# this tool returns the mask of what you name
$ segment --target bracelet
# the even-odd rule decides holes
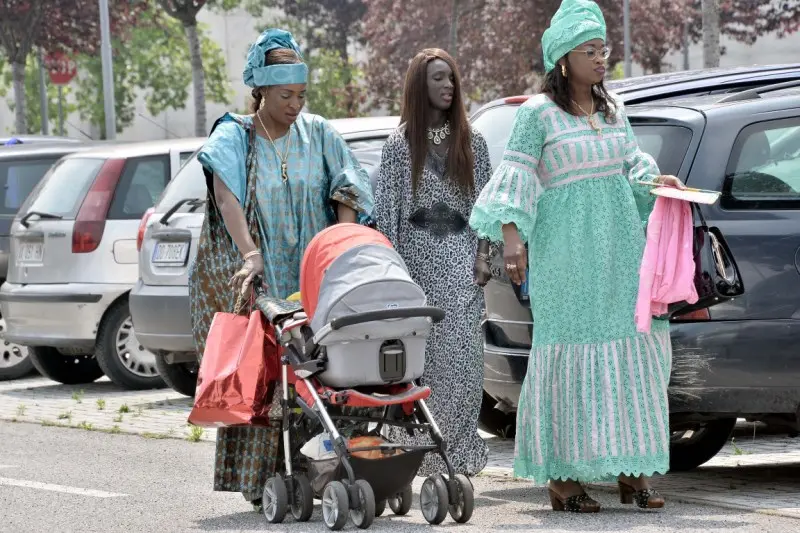
[[[260,255],[260,251],[258,250],[253,250],[244,255],[244,260],[246,260],[253,256]]]

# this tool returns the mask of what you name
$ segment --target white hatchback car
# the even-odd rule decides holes
[[[152,207],[178,169],[204,141],[203,137],[138,143],[111,144],[67,156],[54,165],[22,205],[12,224],[9,269],[6,283],[0,289],[0,307],[7,326],[6,339],[28,347],[31,360],[40,373],[58,382],[72,384],[91,382],[105,374],[117,385],[129,389],[160,388],[164,384],[157,371],[153,354],[142,347],[136,339],[128,306],[128,294],[138,278],[137,230],[143,214]]]

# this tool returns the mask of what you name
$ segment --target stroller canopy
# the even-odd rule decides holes
[[[387,308],[425,305],[426,298],[421,288],[413,282],[402,259],[385,236],[379,232],[358,224],[337,224],[324,230],[314,237],[305,251],[301,265],[300,282],[302,303],[305,311],[311,321],[311,327],[314,332],[338,316]]]

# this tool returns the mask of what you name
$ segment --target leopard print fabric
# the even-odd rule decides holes
[[[483,367],[483,344],[479,325],[484,305],[482,289],[474,283],[473,269],[478,238],[470,228],[461,226],[461,219],[468,221],[477,196],[491,176],[491,166],[487,144],[479,132],[473,129],[471,142],[475,160],[475,186],[472,194],[466,196],[446,177],[446,160],[430,152],[414,198],[411,188],[411,163],[409,146],[401,130],[397,130],[388,139],[383,149],[376,190],[375,217],[378,229],[386,235],[403,258],[412,277],[426,293],[429,305],[443,308],[447,318],[434,326],[426,347],[425,370],[421,383],[431,387],[432,393],[428,405],[443,434],[451,461],[457,473],[474,476],[484,468],[488,460],[488,448],[476,430],[482,397]],[[423,476],[446,471],[443,461],[437,454],[428,454],[419,472]],[[403,431],[390,432],[391,440],[412,444],[426,444],[431,441],[426,437],[411,438]]]

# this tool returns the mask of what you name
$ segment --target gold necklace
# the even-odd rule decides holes
[[[592,102],[591,113],[587,113],[585,109],[579,104],[574,100],[572,100],[573,104],[577,106],[579,110],[587,116],[590,127],[600,134],[601,130],[599,125],[596,121],[596,117],[594,117],[595,105],[594,99],[592,97]]]
[[[281,176],[284,183],[287,183],[289,177],[288,174],[288,166],[287,161],[292,138],[291,135],[291,126],[287,133],[288,137],[285,142],[286,146],[284,150],[284,154],[281,156],[276,146],[263,122],[262,118],[257,111],[256,115],[260,123],[266,134],[268,139],[280,161],[281,165]]]

